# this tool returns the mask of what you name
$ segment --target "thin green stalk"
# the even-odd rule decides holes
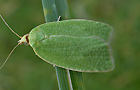
[[[69,78],[67,76],[67,70],[56,66],[55,67],[57,78],[59,89],[60,90],[71,90],[70,86],[69,85]]]
[[[61,16],[61,20],[70,19],[69,11],[68,7],[67,0],[55,0],[57,12],[58,15]],[[82,72],[72,71],[70,69],[69,73],[70,71],[70,76],[73,89],[74,90],[84,90],[84,88],[82,76]]]
[[[69,11],[68,7],[67,0],[55,0],[57,12],[58,15],[61,16],[61,20],[65,20],[70,19]]]
[[[50,22],[57,21],[58,17],[56,8],[55,1],[53,0],[42,0],[43,8],[45,19],[47,24],[47,22]]]
[[[56,71],[57,77],[59,88],[59,90],[83,90],[83,88],[82,73],[80,72],[72,71],[68,72],[70,71],[56,66],[55,65],[55,69]],[[46,22],[56,21],[59,15],[60,17],[61,15],[61,20],[71,19],[70,18],[69,11],[68,7],[67,0],[42,0],[44,12]],[[72,85],[71,85],[71,81],[72,83]],[[70,87],[72,86],[73,86],[74,87]],[[69,87],[68,85],[69,83]]]
[[[73,90],[84,90],[84,88],[82,76],[82,72],[72,71],[70,69],[69,73],[70,71],[71,80],[73,88]]]
[[[46,22],[47,23],[48,22],[57,21],[58,17],[57,11],[56,8],[55,1],[53,0],[42,0],[44,14]],[[55,66],[56,73],[58,82],[59,90],[70,90],[69,83],[69,81],[67,77],[67,70],[59,67]]]

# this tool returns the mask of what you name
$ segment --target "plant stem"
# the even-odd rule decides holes
[[[55,0],[57,12],[58,15],[61,16],[61,20],[70,19],[69,11],[68,7],[67,0]],[[69,73],[70,71],[70,75],[72,84],[73,90],[84,90],[84,88],[82,76],[82,72],[72,71],[70,69]]]
[[[56,73],[58,82],[59,90],[82,90],[84,89],[83,86],[82,73],[81,72],[71,71],[71,69],[69,73],[69,70],[68,70],[55,66]],[[68,7],[67,0],[42,0],[44,13],[45,18],[46,22],[50,22],[55,21],[58,19],[58,16],[61,16],[61,20],[70,19],[69,11]],[[71,84],[72,81],[72,86]]]
[[[55,0],[57,12],[58,16],[61,16],[61,20],[65,20],[70,19],[69,11],[68,7],[67,0]]]
[[[57,21],[58,17],[57,11],[56,8],[55,1],[53,0],[42,0],[44,14],[46,22],[47,23],[48,22]],[[55,67],[57,78],[59,89],[60,90],[70,90],[69,83],[69,81],[67,77],[67,70],[56,66]]]
[[[69,84],[69,78],[67,76],[67,70],[56,66],[55,67],[57,78],[59,89],[60,90],[71,90]]]
[[[53,0],[42,0],[43,8],[45,19],[47,24],[47,22],[50,22],[57,21],[58,17],[56,8],[55,1]]]
[[[82,76],[82,72],[72,71],[70,69],[69,73],[70,71],[71,80],[73,88],[73,90],[84,90],[84,88]]]

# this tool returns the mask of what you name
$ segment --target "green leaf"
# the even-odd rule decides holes
[[[109,38],[111,34],[112,30],[112,29],[109,25],[99,22],[92,21],[88,20],[63,20],[65,21],[53,22],[52,22],[45,24],[40,25],[30,31],[29,36],[29,43],[31,47],[32,47],[36,54],[38,56],[45,61],[57,66],[68,69],[83,72],[103,72],[112,70],[114,66],[113,61],[109,47]]]

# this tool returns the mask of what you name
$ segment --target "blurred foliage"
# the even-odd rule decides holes
[[[114,29],[114,33],[113,40],[111,44],[113,51],[115,62],[116,67],[115,67],[114,71],[105,73],[83,73],[83,77],[86,89],[87,90],[138,90],[140,89],[139,85],[140,81],[140,50],[140,14],[139,10],[140,6],[140,0],[68,0],[69,7],[70,9],[70,13],[72,18],[80,18],[87,19],[104,22],[110,24]],[[51,90],[56,90],[58,89],[56,77],[54,67],[51,65],[45,62],[36,56],[30,46],[20,45],[14,52],[6,64],[0,71],[0,90],[46,90],[44,89]],[[0,0],[0,13],[5,19],[11,27],[16,32],[22,36],[27,33],[33,28],[40,24],[45,23],[45,21],[43,13],[42,4],[41,0],[34,0],[34,3],[30,0]],[[0,64],[1,66],[9,53],[16,44],[19,38],[15,35],[11,33],[1,20],[0,21]]]

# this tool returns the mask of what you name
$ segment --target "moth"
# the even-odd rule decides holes
[[[88,20],[80,19],[62,20],[64,21],[51,22],[42,24],[34,28],[27,34],[26,34],[22,37],[20,36],[10,28],[1,15],[0,16],[4,22],[14,34],[21,38],[18,42],[17,46],[15,46],[15,47],[11,52],[1,67],[2,68],[8,59],[11,54],[18,45],[25,44],[31,46],[31,47],[37,56],[43,60],[55,66],[61,67],[67,69],[82,72],[105,72],[113,70],[114,66],[114,64],[111,50],[109,46],[110,38],[111,40],[112,27],[107,24],[100,22]]]

